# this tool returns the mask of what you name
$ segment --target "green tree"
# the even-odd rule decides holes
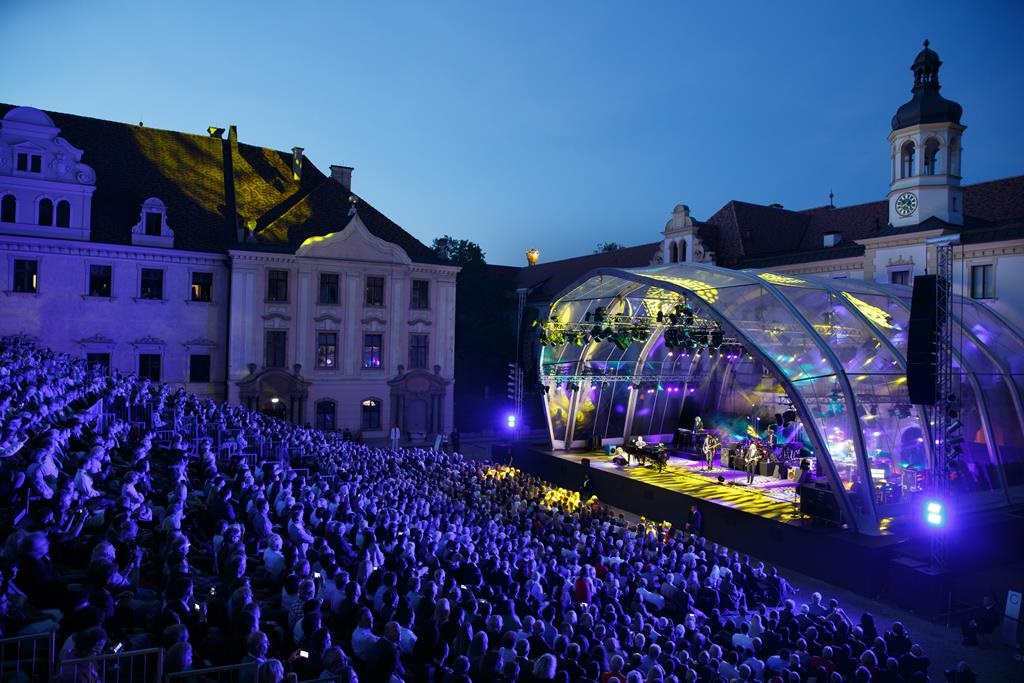
[[[455,420],[460,429],[466,431],[479,431],[492,425],[494,416],[500,413],[499,408],[507,402],[505,395],[506,363],[515,359],[515,330],[509,325],[515,314],[514,284],[507,278],[496,276],[494,269],[487,267],[484,250],[474,242],[445,235],[433,241],[432,248],[439,258],[461,268],[456,280],[455,365]]]
[[[603,243],[599,243],[597,247],[593,253],[604,253],[616,251],[625,247],[615,242],[605,242]]]

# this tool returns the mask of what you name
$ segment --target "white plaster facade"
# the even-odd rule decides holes
[[[211,398],[222,398],[225,394],[226,351],[222,333],[227,323],[227,260],[223,255],[5,235],[0,234],[0,282],[5,283],[0,298],[0,335],[23,334],[40,340],[44,345],[72,355],[109,354],[109,367],[128,372],[139,371],[139,354],[160,355],[160,380]],[[30,261],[38,264],[36,292],[14,292],[12,286],[15,261]],[[140,297],[141,269],[163,272],[163,290],[161,298]],[[90,296],[90,266],[110,267],[109,296]],[[212,278],[212,301],[192,301],[192,273],[209,273]],[[195,383],[188,381],[192,355],[209,355],[210,373],[208,381]]]
[[[351,167],[323,176],[309,163],[304,170],[300,150],[287,154],[260,148],[263,160],[287,159],[277,179],[245,167],[234,129],[222,150],[221,140],[102,122],[107,127],[127,128],[125,154],[142,154],[135,159],[107,153],[99,174],[81,160],[91,154],[64,139],[50,115],[29,107],[13,107],[0,122],[0,282],[0,335],[21,334],[63,353],[89,357],[121,372],[148,372],[167,383],[218,400],[243,401],[296,422],[319,422],[325,405],[333,407],[327,428],[348,429],[368,436],[383,435],[394,424],[423,439],[452,430],[454,359],[455,279],[459,268],[438,262],[431,251],[366,204],[377,228],[405,246],[382,239],[353,211],[314,207],[350,192]],[[313,224],[296,228],[313,235],[295,250],[289,227],[276,242],[251,234],[257,220],[247,218],[241,239],[223,214],[260,215],[235,202],[235,194],[265,202],[261,211],[273,213],[265,187],[247,185],[256,176],[277,189],[285,210],[300,201]],[[284,332],[287,347],[267,366],[266,331]],[[287,296],[268,297],[268,272],[287,272]],[[318,344],[321,334],[336,335],[332,363],[321,367]],[[372,367],[364,367],[363,352],[367,334],[380,336],[379,353]],[[320,300],[320,275],[337,277],[337,301]],[[380,305],[367,305],[367,278],[382,278]],[[364,403],[371,401],[375,409],[374,422],[368,428]],[[81,131],[82,119],[59,114]],[[93,217],[94,202],[109,210]],[[139,180],[140,166],[155,180]],[[92,146],[105,140],[92,130]],[[215,194],[234,183],[235,193]],[[40,201],[52,201],[41,214]],[[184,146],[167,149],[186,137]],[[92,197],[102,187],[102,200]]]
[[[285,370],[309,383],[299,422],[316,422],[317,406],[332,400],[335,405],[333,422],[337,429],[361,430],[366,435],[381,435],[394,423],[413,433],[447,433],[452,427],[453,394],[447,390],[430,424],[406,424],[407,415],[395,415],[389,382],[413,369],[432,373],[449,386],[454,378],[454,326],[456,267],[413,263],[402,248],[370,234],[357,213],[342,231],[307,240],[294,255],[237,250],[230,251],[232,288],[229,400],[245,403],[241,383],[270,369],[265,343],[267,330],[285,332],[286,346]],[[287,300],[273,302],[268,292],[270,271],[287,272]],[[321,332],[336,338],[336,361],[328,365],[320,362],[318,347]],[[422,368],[410,368],[412,334],[426,337],[426,357]],[[338,303],[324,303],[320,296],[321,275],[337,276]],[[380,365],[364,362],[365,335],[380,335]],[[367,305],[367,278],[384,278],[381,305]],[[363,418],[363,401],[380,402],[380,424],[375,430]],[[425,283],[428,299],[426,307],[412,308],[413,281]],[[278,397],[265,387],[253,408],[269,409],[265,401]]]

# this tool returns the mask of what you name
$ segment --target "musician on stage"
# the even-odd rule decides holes
[[[754,477],[756,472],[759,459],[758,443],[756,439],[752,439],[749,444],[745,463],[745,467],[747,474],[747,484],[752,485],[754,481]]]
[[[703,449],[708,471],[713,470],[713,465],[714,455],[719,445],[719,444],[716,434],[708,434],[703,445]]]
[[[694,419],[693,431],[695,435],[699,433],[703,428],[702,418],[698,414]]]

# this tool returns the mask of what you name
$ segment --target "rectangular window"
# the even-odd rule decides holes
[[[98,297],[110,297],[112,285],[112,266],[92,264],[89,268],[89,281],[88,290],[89,296]]]
[[[98,367],[102,368],[104,373],[109,373],[110,365],[110,353],[87,353],[86,356],[87,364],[91,367]]]
[[[319,277],[319,303],[326,305],[334,305],[338,304],[340,300],[339,293],[339,274],[321,273]]]
[[[429,309],[429,281],[425,280],[412,280],[410,308],[415,309]]]
[[[212,301],[212,286],[213,274],[209,272],[192,272],[191,295],[191,300],[198,302],[208,302]]]
[[[286,331],[272,330],[267,330],[265,334],[265,366],[283,368],[286,362],[286,349],[287,335]]]
[[[158,212],[145,212],[145,224],[144,228],[146,236],[160,236],[162,227],[162,214]]]
[[[384,306],[384,285],[385,281],[384,277],[376,276],[367,276],[366,281],[365,305],[370,306]]]
[[[12,291],[23,293],[36,293],[38,285],[38,261],[34,260],[29,260],[15,259],[13,266],[13,280]]]
[[[906,285],[910,284],[910,270],[894,270],[890,272],[890,284]]]
[[[189,362],[189,382],[196,383],[206,383],[210,381],[211,356],[208,354],[191,354]]]
[[[971,267],[971,297],[975,299],[990,299],[995,297],[994,288],[994,266],[990,264],[976,265]]]
[[[381,413],[380,402],[374,399],[367,399],[361,402],[361,428],[364,430],[375,430],[380,429],[381,423]]]
[[[332,332],[317,334],[317,368],[332,369],[336,367],[337,363],[337,334]]]
[[[363,348],[363,368],[382,368],[382,334],[365,334]]]
[[[141,273],[140,298],[145,299],[159,300],[163,299],[163,281],[164,271],[159,269],[152,269],[142,268]]]
[[[29,154],[30,153],[19,152],[17,155],[16,166],[16,170],[24,172],[41,173],[42,160],[41,155]]]
[[[139,354],[139,368],[138,373],[140,377],[156,382],[159,382],[161,378],[161,354]]]
[[[409,365],[410,369],[423,369],[427,368],[428,358],[428,334],[412,334],[410,337],[410,342]]]
[[[282,270],[269,270],[267,282],[267,301],[274,302],[288,302],[288,271]]]

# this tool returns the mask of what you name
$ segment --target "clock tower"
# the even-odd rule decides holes
[[[942,61],[925,40],[923,49],[916,57],[911,67],[914,77],[911,100],[900,107],[892,120],[892,131],[888,138],[891,154],[891,178],[888,199],[890,224],[898,228],[913,227],[933,217],[955,226],[963,225],[963,197],[960,185],[961,177],[962,132],[966,129],[960,122],[962,107],[957,103],[946,99],[939,94],[940,86],[938,76]]]

